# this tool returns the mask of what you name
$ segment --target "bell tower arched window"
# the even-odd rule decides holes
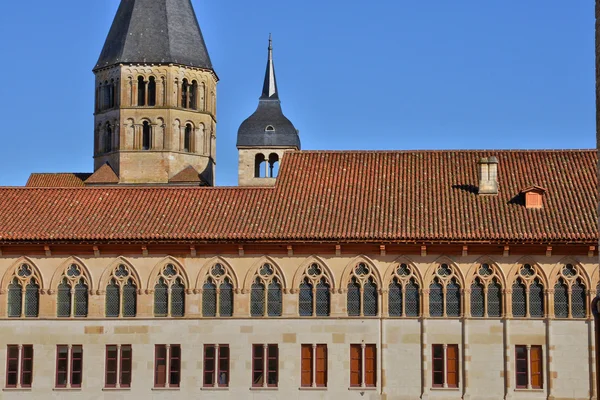
[[[34,269],[28,264],[21,264],[14,273],[14,277],[8,287],[8,318],[18,318],[22,317],[33,318],[38,317],[39,311],[39,294],[40,288],[39,283],[40,281]]]
[[[430,285],[429,304],[429,312],[431,317],[459,317],[462,311],[461,298],[461,288],[459,279],[455,272],[453,267],[445,263],[439,265],[436,271],[436,275]]]
[[[149,79],[148,86],[148,106],[156,106],[156,81],[154,77],[150,77]]]
[[[196,110],[197,108],[197,99],[198,85],[197,81],[193,80],[192,83],[190,90],[189,97],[189,108]]]
[[[203,285],[202,296],[202,311],[204,317],[233,317],[233,300],[234,292],[233,281],[227,268],[217,262],[210,270]]]
[[[300,285],[299,292],[299,315],[302,317],[319,316],[317,317],[329,316],[330,312],[330,304],[331,280],[322,267],[318,263],[313,263],[306,268],[303,279]]]
[[[185,308],[185,281],[178,268],[173,264],[167,264],[161,271],[154,288],[154,317],[183,317]]]
[[[106,317],[114,318],[123,317],[135,317],[137,312],[137,294],[138,286],[128,266],[121,264],[115,268],[112,272],[110,280],[106,288],[106,300],[105,309]]]
[[[266,169],[265,167],[266,163],[266,159],[264,155],[265,154],[256,154],[255,159],[255,178],[265,178],[266,176]]]
[[[279,166],[279,158],[278,154],[272,152],[269,156],[269,177],[271,178],[275,178],[278,176]]]
[[[138,79],[138,106],[145,106],[146,104],[146,83],[143,76],[139,76]]]
[[[150,150],[152,146],[152,136],[151,127],[148,121],[144,121],[142,127],[142,149],[145,150]]]
[[[536,267],[529,264],[523,264],[519,270],[519,275],[512,284],[512,313],[513,317],[527,317],[542,318],[545,314],[544,287],[542,279]]]
[[[192,133],[193,130],[191,124],[187,123],[185,127],[184,138],[184,152],[190,152],[192,151],[191,147]]]
[[[360,263],[355,266],[352,272],[347,288],[347,308],[348,316],[378,316],[378,288],[376,279],[370,267],[365,263]]]
[[[259,269],[255,275],[251,289],[251,294],[250,305],[252,317],[261,317],[265,316],[274,317],[278,317],[282,315],[282,295],[283,289],[282,280],[277,270],[270,263],[265,263]]]
[[[88,312],[88,308],[89,282],[87,276],[83,273],[83,269],[78,264],[72,264],[64,271],[61,282],[58,286],[57,297],[57,317],[86,317]]]
[[[420,315],[420,303],[419,286],[418,281],[412,266],[403,263],[397,266],[395,270],[389,287],[388,298],[388,312],[390,317],[400,317],[404,316],[411,317],[416,317]]]
[[[189,84],[187,79],[183,79],[182,83],[181,94],[181,107],[184,108],[188,108],[189,106],[190,85]]]

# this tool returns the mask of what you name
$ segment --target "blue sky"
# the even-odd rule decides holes
[[[239,124],[256,109],[266,63],[268,33],[273,32],[277,78],[284,111],[300,131],[303,149],[413,149],[590,148],[595,146],[594,4],[590,1],[538,0],[380,0],[367,2],[355,0],[300,1],[260,0],[192,0],[218,77],[217,185],[235,185],[237,181],[237,151],[234,143]],[[0,156],[0,185],[24,185],[30,172],[87,172],[92,171],[94,67],[120,0],[64,0],[57,2],[34,0],[30,2],[4,2],[0,25],[1,74],[0,114],[2,121]]]

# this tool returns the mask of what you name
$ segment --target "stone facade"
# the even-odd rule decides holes
[[[163,184],[190,165],[209,183],[213,184],[216,155],[216,90],[217,78],[213,71],[174,65],[119,65],[94,71],[96,75],[96,99],[94,155],[95,171],[108,162],[118,175],[122,184]],[[144,143],[144,123],[149,125],[150,143]],[[186,129],[190,130],[189,137],[186,143]],[[146,88],[140,91],[140,85]]]
[[[22,398],[24,392],[31,399],[64,398],[128,399],[153,397],[157,399],[180,398],[326,399],[349,398],[362,399],[596,399],[596,357],[594,320],[590,307],[599,280],[596,256],[546,256],[524,257],[515,255],[486,257],[471,255],[447,257],[439,255],[403,256],[378,254],[300,255],[193,255],[173,257],[166,255],[120,257],[107,255],[72,257],[58,255],[21,257],[4,255],[0,260],[0,271],[3,275],[0,314],[5,321],[0,328],[0,359],[6,356],[6,345],[33,344],[35,353],[33,389],[7,390],[0,393],[2,399]],[[470,288],[481,263],[491,265],[503,288],[502,318],[470,318],[469,289],[462,291],[461,317],[429,317],[428,289],[441,263],[449,265],[461,288]],[[7,288],[18,267],[24,264],[31,265],[41,287],[39,318],[7,319]],[[532,265],[545,288],[546,314],[544,318],[514,318],[511,312],[511,287],[524,263]],[[79,265],[90,287],[89,310],[87,318],[56,318],[56,291],[66,268],[73,264]],[[250,317],[250,288],[259,268],[266,263],[272,265],[284,288],[282,317],[269,318]],[[186,289],[184,318],[165,318],[153,317],[153,289],[161,270],[168,264],[174,265],[182,276]],[[202,289],[208,273],[216,263],[224,266],[235,288],[233,318],[202,318]],[[106,288],[112,272],[121,264],[128,266],[139,292],[136,318],[104,318]],[[421,290],[423,317],[389,317],[388,312],[388,288],[400,264],[408,265]],[[298,288],[308,267],[314,263],[320,265],[331,289],[330,317],[299,317]],[[566,264],[574,265],[579,277],[587,287],[585,318],[555,318],[553,288]],[[365,264],[378,287],[379,317],[347,317],[347,287],[355,266]],[[153,389],[154,344],[180,344],[183,349],[181,387],[169,390]],[[131,389],[104,389],[105,348],[106,344],[131,344],[133,348],[133,377]],[[277,389],[254,389],[251,384],[251,345],[264,343],[279,344],[279,383]],[[84,353],[82,389],[54,389],[56,349],[57,344],[83,345]],[[231,353],[231,375],[228,389],[203,389],[203,344],[229,344]],[[543,349],[543,389],[515,389],[515,345],[541,345]],[[301,388],[300,344],[328,344],[328,388]],[[349,345],[362,343],[377,344],[377,382],[374,388],[350,388]],[[434,388],[432,384],[432,344],[457,344],[459,349],[459,387],[455,389]],[[5,387],[5,375],[0,373],[0,386]]]
[[[241,187],[252,186],[256,187],[275,186],[277,177],[275,172],[271,173],[271,164],[268,160],[276,154],[277,166],[273,166],[273,171],[277,171],[281,167],[284,157],[285,152],[293,149],[269,148],[240,148],[238,151],[239,156],[238,169],[238,185]],[[257,164],[257,157],[262,155],[263,164]]]

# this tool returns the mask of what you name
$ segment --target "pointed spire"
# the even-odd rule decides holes
[[[279,100],[275,73],[273,59],[272,37],[270,33],[269,35],[268,60],[263,90],[260,100],[270,99]]]

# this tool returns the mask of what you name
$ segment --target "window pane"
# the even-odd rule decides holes
[[[433,360],[432,364],[433,374],[433,386],[438,387],[443,386],[444,380],[445,369],[444,360],[444,351],[442,345],[432,345]]]
[[[32,279],[26,287],[25,296],[25,317],[33,318],[38,317],[39,311],[39,285]]]
[[[170,374],[169,385],[175,387],[179,386],[180,381],[181,361],[181,350],[179,345],[171,345],[170,350]]]
[[[265,312],[264,307],[265,294],[264,293],[264,284],[257,279],[257,281],[252,285],[251,292],[251,316],[255,317],[259,317],[263,316]]]
[[[420,315],[420,302],[419,287],[417,283],[412,279],[406,284],[405,299],[405,308],[406,316],[411,317],[416,317]]]
[[[515,347],[516,359],[516,384],[518,388],[526,388],[528,384],[528,368],[527,351],[526,346],[519,345]]]
[[[471,284],[471,317],[484,317],[484,287],[482,283],[477,279]]]
[[[330,287],[328,283],[323,279],[317,284],[316,291],[316,315],[321,317],[330,315]]]
[[[537,278],[531,285],[529,295],[530,313],[531,317],[536,317],[540,318],[544,316],[544,289],[542,285]]]
[[[83,353],[82,346],[72,346],[71,357],[71,387],[77,387],[81,386],[82,381],[82,377],[83,359],[82,357]]]
[[[232,317],[233,313],[233,285],[227,278],[220,286],[219,311],[220,317]]]
[[[137,288],[134,282],[130,279],[123,288],[123,307],[122,305],[123,313],[123,317],[127,317],[131,318],[136,316],[137,312]]]
[[[585,285],[578,279],[572,287],[572,297],[571,295],[572,302],[572,318],[585,318],[586,314],[586,300]]]
[[[443,317],[443,293],[442,286],[439,282],[435,282],[430,285],[429,304],[429,311],[431,317]]]
[[[360,284],[354,279],[348,284],[347,301],[347,308],[348,316],[360,316]]]
[[[19,364],[19,347],[16,345],[8,345],[7,348],[7,368],[6,387],[16,387],[18,382]]]
[[[22,289],[20,284],[16,278],[12,282],[8,287],[8,317],[21,317],[22,311]]]
[[[22,350],[22,362],[21,369],[22,367],[21,380],[21,387],[31,387],[32,383],[33,359],[33,345],[23,345]]]
[[[500,284],[494,279],[489,285],[487,290],[488,300],[488,317],[500,317],[502,314],[502,288]]]
[[[313,296],[312,285],[305,281],[300,284],[299,299],[299,316],[313,316]]]
[[[202,298],[202,308],[204,317],[216,317],[216,301],[217,303],[216,285],[211,282],[207,282],[203,285]]]
[[[121,387],[129,387],[131,383],[132,369],[132,347],[129,345],[121,345],[121,372],[120,383]]]
[[[446,292],[447,296],[446,305],[446,313],[448,317],[459,317],[461,313],[461,298],[460,287],[456,281],[452,280],[447,286]]]
[[[184,317],[185,301],[185,289],[183,284],[180,279],[177,279],[171,288],[171,317]]]
[[[68,346],[60,345],[57,348],[57,360],[56,383],[56,387],[65,387],[67,383],[68,363]]]
[[[274,280],[269,284],[267,296],[267,308],[268,316],[273,317],[281,316],[282,312],[282,292],[280,284]]]
[[[214,386],[214,380],[216,368],[216,353],[214,345],[206,345],[204,349],[204,386]]]
[[[267,362],[268,372],[268,380],[267,382],[268,386],[277,386],[278,382],[278,345],[268,345],[268,358]]]
[[[86,317],[88,312],[88,288],[82,278],[75,286],[75,292],[74,296],[75,306],[75,317]]]
[[[70,292],[71,288],[65,279],[58,287],[57,296],[57,317],[70,317],[71,313],[71,296]]]
[[[388,310],[389,316],[394,317],[398,317],[403,315],[402,294],[402,288],[400,284],[396,279],[390,285],[388,295]]]
[[[112,318],[119,317],[120,309],[120,289],[116,281],[112,280],[107,286],[106,290],[105,307],[106,317]]]
[[[512,313],[514,317],[526,317],[526,288],[519,278],[514,283],[512,289]]]
[[[262,344],[254,344],[253,347],[253,378],[252,382],[253,386],[263,386],[263,382],[264,376],[263,374],[264,370],[264,352]]]
[[[556,318],[568,318],[568,288],[565,282],[561,279],[556,284],[554,288],[554,310]]]
[[[363,299],[363,312],[365,316],[377,316],[378,308],[378,299],[377,286],[371,278],[364,284]]]
[[[218,368],[219,372],[218,379],[218,385],[221,387],[227,387],[229,382],[229,347],[226,345],[220,345],[219,350],[219,355],[218,353],[219,359]]]

